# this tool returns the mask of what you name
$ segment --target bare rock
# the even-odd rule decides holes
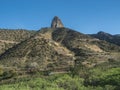
[[[64,26],[60,19],[56,16],[55,16],[52,21],[51,26],[51,28],[60,28],[64,27]]]

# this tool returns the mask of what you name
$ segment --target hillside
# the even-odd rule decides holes
[[[117,35],[112,35],[108,33],[101,31],[96,34],[91,34],[90,36],[97,38],[101,40],[105,40],[106,41],[120,46],[120,35],[119,34]]]
[[[0,29],[0,40],[5,40],[19,42],[25,40],[27,38],[28,38],[36,32],[34,31],[27,30],[21,29]]]
[[[54,41],[49,37],[46,37],[46,34],[42,34],[38,32],[35,35],[24,41],[23,41],[20,43],[9,49],[4,53],[0,56],[0,61],[1,59],[0,63],[3,64],[3,62],[5,66],[11,66],[9,67],[13,66],[18,68],[22,67],[21,68],[25,67],[24,68],[32,64],[35,64],[35,67],[39,67],[40,70],[49,69],[59,68],[60,66],[60,68],[69,67],[69,66],[74,64],[73,57],[73,56],[72,52],[68,50],[68,49],[64,47],[60,44]]]
[[[38,68],[43,69],[47,69],[51,67],[54,68],[58,67],[62,68],[65,67],[69,67],[70,65],[74,65],[74,61],[78,62],[76,63],[78,64],[82,62],[85,65],[89,67],[92,67],[99,63],[107,62],[108,60],[112,58],[115,59],[120,57],[116,54],[116,57],[112,55],[115,55],[114,53],[118,52],[120,51],[120,47],[116,45],[103,41],[93,38],[88,35],[83,34],[67,28],[42,28],[42,29],[35,33],[34,35],[22,42],[9,49],[4,53],[0,56],[0,60],[1,65],[3,62],[5,66],[14,66],[19,68],[20,67],[24,68],[28,65],[32,64],[33,63],[37,63],[37,66],[42,66]]]
[[[7,50],[9,48],[10,48],[15,45],[22,41],[23,41],[31,36],[35,33],[35,31],[31,31],[19,29],[15,30],[5,29],[0,29],[0,54],[1,54]]]
[[[49,35],[51,34],[52,35],[52,39],[58,43],[60,43],[61,44],[72,52],[74,53],[75,60],[77,64],[82,62],[85,65],[89,67],[95,66],[96,65],[100,63],[107,62],[108,62],[109,59],[113,59],[115,60],[119,58],[120,58],[119,55],[120,47],[116,45],[112,44],[108,42],[97,39],[90,36],[76,31],[68,28],[60,28],[54,29],[48,28],[46,29],[40,30],[40,34],[41,33]]]
[[[55,16],[52,21],[51,27],[45,28],[41,28],[41,29],[37,31],[17,30],[0,30],[0,86],[0,90],[17,90],[15,89],[22,90],[31,90],[35,89],[42,90],[120,90],[120,49],[119,42],[116,40],[119,40],[119,35],[111,35],[107,33],[103,32],[99,32],[98,34],[89,35],[81,33],[75,30],[70,29],[65,27],[64,26],[61,20],[56,16]]]
[[[0,84],[5,84],[0,86],[1,90],[7,89],[7,90],[11,89],[15,89],[18,88],[23,90],[24,89],[45,89],[50,88],[48,90],[51,88],[51,90],[60,88],[64,90],[68,89],[69,90],[75,90],[72,88],[76,88],[76,90],[99,90],[99,88],[101,88],[100,90],[104,90],[105,88],[109,90],[118,90],[120,89],[119,84],[120,78],[119,80],[120,68],[119,70],[120,64],[120,58],[119,53],[120,47],[116,45],[100,40],[73,30],[66,28],[42,28],[42,29],[38,31],[33,35],[25,40],[21,41],[20,43],[16,43],[12,48],[10,48],[3,53],[0,57],[0,80]]]

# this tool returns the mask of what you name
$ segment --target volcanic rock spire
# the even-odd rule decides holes
[[[52,21],[51,26],[51,28],[60,28],[64,27],[64,26],[60,19],[58,18],[60,17],[55,16]]]

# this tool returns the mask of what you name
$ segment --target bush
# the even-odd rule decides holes
[[[86,85],[99,86],[100,84],[100,86],[108,88],[113,87],[113,88],[116,87],[120,86],[120,68],[111,68],[111,69],[104,71],[103,71],[99,69],[95,69],[91,70],[91,74],[92,73],[90,77],[89,75],[89,79],[90,80],[86,81]],[[113,90],[112,88],[111,90]]]
[[[84,88],[83,83],[84,79],[77,77],[75,77],[73,78],[68,75],[63,75],[63,76],[55,80],[55,83],[59,86],[57,87],[61,87],[65,89],[66,90],[81,90],[81,88]]]
[[[15,69],[11,69],[9,70],[5,70],[2,75],[2,79],[6,79],[11,78],[17,75],[17,73]]]
[[[0,67],[0,76],[4,75],[3,74],[3,69],[4,68]]]

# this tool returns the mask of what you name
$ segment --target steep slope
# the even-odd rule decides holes
[[[118,35],[112,35],[108,33],[106,33],[102,31],[101,31],[96,34],[91,34],[91,36],[97,38],[101,40],[105,40],[106,41],[120,46],[120,36]]]
[[[85,50],[92,51],[97,51],[95,50],[92,48],[91,49],[92,45],[94,47],[96,44],[96,49],[98,49],[98,52],[105,51],[118,51],[120,50],[119,46],[103,41],[95,38],[90,37],[92,36],[86,35],[81,33],[70,29],[64,28],[59,28],[61,29],[57,28],[59,29],[54,30],[52,34],[53,40],[57,41],[57,42],[61,43],[69,49],[73,50],[75,48],[81,48]],[[115,49],[110,49],[110,48],[114,48]],[[109,48],[108,50],[105,48]]]
[[[120,49],[120,47],[116,45],[109,43],[105,41],[100,40],[95,38],[92,38],[91,36],[83,34],[79,32],[66,28],[57,28],[55,29],[47,28],[39,31],[39,32],[43,34],[47,34],[45,35],[47,36],[51,34],[53,40],[61,44],[65,47],[71,51],[75,54],[75,61],[78,63],[83,62],[83,64],[85,64],[89,66],[91,66],[95,65],[99,63],[106,62],[110,59],[111,59],[111,58],[116,60],[116,59],[120,58],[117,54],[114,53],[119,53]]]
[[[88,42],[90,40],[94,41],[95,40],[96,41],[98,39],[95,39],[89,36],[75,31],[71,29],[65,28],[58,28],[54,29],[50,28],[45,29],[47,30],[40,30],[40,33],[45,34],[51,34],[51,38],[55,41],[62,44],[66,47],[72,51],[74,51],[71,49],[76,48],[82,48],[89,51],[90,51],[90,50],[87,49],[89,48],[90,49],[91,48],[91,52],[92,51],[94,51],[92,48],[92,47],[88,47],[87,48],[87,44],[93,45]],[[99,48],[100,52],[102,51],[99,47],[95,46],[98,48]]]
[[[109,43],[105,41],[100,40],[73,30],[72,29],[64,28],[43,28],[34,34],[34,35],[22,42],[9,49],[4,53],[0,56],[0,64],[4,64],[6,66],[12,66],[20,68],[24,68],[30,65],[34,65],[39,67],[39,69],[45,70],[50,69],[65,68],[63,69],[68,68],[74,65],[74,61],[77,64],[81,63],[89,67],[95,66],[97,64],[105,62],[108,62],[109,59],[116,60],[117,60],[120,58],[118,54],[119,54],[120,48],[119,46]]]
[[[58,18],[60,17],[55,16],[52,21],[51,26],[51,28],[60,28],[64,27],[62,21]]]
[[[14,66],[19,68],[22,67],[26,68],[25,67],[35,63],[35,65],[39,67],[39,69],[43,70],[46,69],[44,70],[50,69],[63,68],[67,68],[71,66],[72,65],[74,65],[73,53],[66,48],[61,45],[61,44],[54,41],[49,37],[46,37],[47,34],[42,34],[38,31],[35,35],[24,41],[19,44],[15,45],[13,48],[9,49],[4,53],[0,56],[0,64],[4,64],[6,66]]]

